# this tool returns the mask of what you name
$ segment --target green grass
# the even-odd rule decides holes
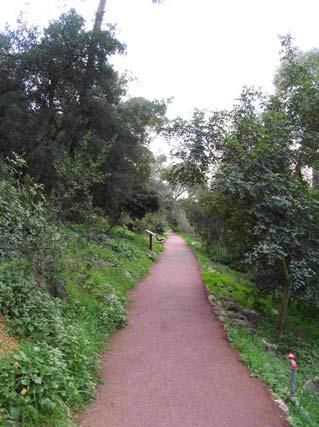
[[[304,391],[302,386],[306,380],[318,376],[319,356],[319,318],[314,313],[312,308],[299,305],[295,303],[290,303],[282,335],[278,337],[275,333],[275,324],[276,316],[271,314],[273,309],[278,309],[279,299],[272,300],[271,296],[261,295],[255,285],[244,275],[222,264],[216,263],[210,260],[208,252],[197,236],[185,233],[180,234],[191,247],[199,262],[201,269],[203,281],[206,285],[209,293],[213,294],[217,299],[228,297],[240,304],[244,308],[255,309],[263,314],[257,324],[256,330],[252,331],[240,325],[233,325],[229,319],[225,317],[225,324],[231,345],[239,352],[239,357],[249,368],[252,374],[260,378],[271,387],[275,395],[285,400],[289,408],[289,422],[296,427],[319,427],[319,398]],[[292,351],[297,355],[299,364],[297,396],[295,400],[289,400],[289,382],[290,368],[285,355]],[[264,347],[262,341],[263,337],[279,346],[275,356],[269,353]]]
[[[66,281],[68,290],[71,294],[86,293],[86,289],[92,289],[106,283],[110,285],[120,294],[125,296],[139,278],[143,277],[147,272],[151,262],[147,256],[147,237],[119,228],[113,230],[111,235],[104,245],[89,242],[84,239],[75,240],[71,237],[65,257],[65,265]],[[161,245],[155,245],[154,250],[158,253],[161,249]]]
[[[27,264],[15,259],[0,262],[0,292],[7,294],[0,301],[0,312],[6,309],[5,317],[10,333],[17,337],[19,348],[12,354],[0,356],[0,426],[13,426],[34,427],[41,426],[60,427],[73,425],[74,421],[70,415],[70,410],[82,410],[87,402],[93,398],[96,385],[100,382],[99,371],[99,357],[102,351],[107,348],[107,336],[125,323],[126,302],[129,291],[139,279],[146,275],[153,260],[149,256],[147,237],[119,227],[107,232],[101,242],[89,241],[81,226],[65,229],[66,241],[61,272],[61,278],[66,286],[68,297],[65,301],[53,299],[42,289],[35,289],[33,276]],[[159,253],[162,249],[162,245],[154,243],[153,251]]]

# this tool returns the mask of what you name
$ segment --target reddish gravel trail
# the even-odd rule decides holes
[[[197,262],[192,253],[183,240],[174,234],[170,234],[164,251],[146,279],[142,280],[130,296],[135,302],[131,305],[129,315],[129,325],[111,337],[111,351],[106,353],[102,359],[103,373],[105,384],[99,388],[96,402],[90,405],[88,413],[80,416],[80,426],[85,427],[278,427],[287,426],[282,414],[274,405],[266,388],[261,382],[249,376],[249,372],[238,360],[236,354],[229,346],[220,325],[212,313],[201,281]]]

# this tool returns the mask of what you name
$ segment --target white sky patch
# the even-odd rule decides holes
[[[113,59],[118,70],[129,70],[137,80],[130,83],[129,90],[130,96],[144,96],[150,99],[174,97],[173,101],[169,107],[169,117],[182,116],[187,117],[195,107],[211,110],[231,108],[243,85],[260,87],[267,92],[271,92],[273,76],[279,64],[280,45],[278,35],[291,32],[297,45],[304,51],[319,46],[319,32],[318,28],[319,2],[315,0],[226,0],[166,0],[160,5],[155,5],[149,0],[107,0],[106,22],[117,23],[118,38],[127,45],[127,55]],[[26,11],[30,21],[42,26],[47,24],[48,20],[56,18],[60,13],[73,7],[86,18],[88,25],[92,24],[98,0],[1,0],[0,27],[4,26],[5,22],[13,23],[21,10]]]

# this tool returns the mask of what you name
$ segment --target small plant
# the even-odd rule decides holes
[[[24,347],[24,351],[20,351],[13,356],[7,356],[2,358],[0,368],[1,387],[0,392],[0,398],[1,404],[0,415],[5,421],[7,425],[32,425],[32,419],[35,425],[43,425],[46,419],[45,414],[53,413],[61,407],[65,406],[64,402],[66,395],[77,394],[77,386],[71,373],[69,372],[65,358],[62,351],[45,343],[37,343],[35,344],[29,344]]]
[[[117,329],[121,328],[127,323],[126,306],[126,301],[123,297],[119,297],[111,287],[112,290],[103,298],[104,308],[101,313],[100,318],[101,323],[106,326],[107,329],[110,333]]]

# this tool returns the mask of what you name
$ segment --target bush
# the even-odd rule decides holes
[[[52,295],[65,295],[65,291],[59,277],[59,264],[61,252],[63,247],[61,230],[52,220],[49,215],[47,203],[43,193],[43,187],[33,182],[31,178],[23,173],[26,163],[22,158],[16,156],[6,164],[0,178],[0,257],[14,255],[29,261],[31,266],[38,286],[44,281]]]
[[[56,299],[52,299],[46,291],[36,286],[33,278],[26,265],[21,264],[17,261],[9,264],[11,268],[2,268],[0,271],[0,311],[4,316],[8,325],[17,337],[32,337],[36,340],[44,340],[54,343],[58,340],[63,329],[63,325],[61,312],[62,304],[60,300]]]
[[[5,262],[0,270],[0,311],[3,315],[9,328],[15,335],[28,340],[23,342],[23,350],[14,355],[9,355],[1,357],[0,372],[1,387],[0,396],[1,407],[0,415],[7,425],[44,425],[47,414],[53,417],[56,411],[66,412],[66,406],[81,407],[85,401],[91,398],[98,381],[96,363],[100,341],[105,340],[105,335],[124,325],[126,321],[125,299],[118,296],[109,285],[93,287],[91,294],[91,309],[76,303],[70,298],[66,301],[51,297],[45,289],[35,285],[33,276],[27,263],[15,259]],[[95,335],[91,336],[93,330]]]
[[[4,420],[6,424],[16,426],[21,424],[25,425],[33,420],[34,425],[42,425],[45,421],[45,414],[51,413],[58,409],[67,395],[76,393],[77,387],[68,369],[63,353],[60,349],[52,347],[46,343],[28,344],[24,350],[19,352],[13,356],[7,356],[2,358],[0,366],[0,375],[1,381],[0,398],[1,404],[0,415]]]
[[[100,318],[100,322],[107,327],[108,332],[113,332],[113,331],[122,327],[127,323],[126,306],[126,301],[123,297],[119,297],[113,290],[103,298],[105,306],[101,313]]]

